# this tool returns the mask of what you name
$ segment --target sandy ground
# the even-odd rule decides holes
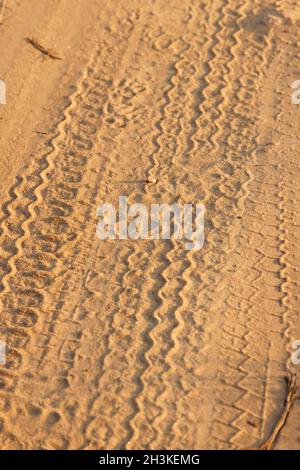
[[[290,371],[299,377],[300,366],[291,364],[291,341],[300,338],[299,304],[300,174],[299,158],[300,105],[291,104],[291,84],[300,77],[300,2],[259,0],[6,0],[0,26],[0,78],[7,85],[6,105],[0,105],[0,194],[1,198],[0,339],[7,344],[7,365],[0,365],[0,445],[2,449],[238,449],[259,447],[272,433],[283,411],[287,392],[285,379]],[[97,206],[103,202],[117,203],[119,195],[127,195],[130,203],[205,202],[205,244],[200,251],[186,251],[178,240],[100,240],[95,236]],[[300,404],[297,396],[274,446],[278,449],[300,449]],[[63,59],[49,59],[25,40],[33,36]],[[144,183],[151,176],[157,183]]]

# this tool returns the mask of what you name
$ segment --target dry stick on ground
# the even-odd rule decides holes
[[[38,50],[47,56],[53,59],[60,60],[62,60],[62,58],[56,55],[56,53],[49,49],[47,49],[42,45],[34,38],[26,38],[27,42],[28,42],[32,45]]]
[[[297,385],[296,382],[296,374],[291,374],[286,378],[287,388],[284,408],[270,436],[257,450],[271,450],[280,433],[286,422],[292,407],[295,397]]]
[[[47,135],[47,132],[40,131],[36,130],[33,130],[33,132],[38,134]]]

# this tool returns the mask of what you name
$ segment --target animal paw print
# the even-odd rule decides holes
[[[136,80],[131,81],[124,79],[113,85],[111,96],[104,108],[104,122],[108,125],[114,128],[121,128],[126,126],[128,122],[135,119],[141,111],[141,107],[137,101],[138,96],[146,90],[145,86]]]
[[[150,46],[152,48],[158,51],[161,51],[166,49],[170,47],[173,41],[171,37],[164,32],[160,26],[159,28],[148,31],[145,34],[144,39]]]

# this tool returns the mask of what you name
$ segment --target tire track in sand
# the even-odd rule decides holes
[[[81,221],[79,210],[77,220],[70,222],[75,199],[80,202],[82,180],[88,159],[85,155],[92,150],[94,144],[91,138],[95,139],[101,109],[106,97],[97,91],[98,86],[104,91],[110,84],[99,78],[97,70],[99,56],[98,52],[86,68],[85,73],[65,112],[64,117],[59,125],[57,134],[51,144],[52,150],[39,161],[38,170],[30,168],[28,181],[34,180],[34,184],[30,187],[28,196],[29,202],[26,209],[26,219],[22,221],[15,242],[16,247],[13,251],[13,256],[9,258],[9,268],[4,276],[4,289],[1,294],[4,314],[1,319],[1,333],[7,344],[7,360],[6,369],[11,370],[21,367],[22,349],[27,347],[30,338],[26,328],[36,326],[37,320],[42,320],[41,314],[47,315],[47,305],[50,299],[46,297],[48,288],[61,273],[63,261],[62,247],[68,243],[69,250],[77,237],[75,223]],[[12,372],[1,371],[3,397],[5,391],[16,394],[17,376]],[[13,220],[15,210],[18,206],[16,197],[12,197],[11,208],[7,214],[13,221],[7,223],[8,229],[17,223]],[[4,428],[2,439],[14,439]],[[81,117],[84,113],[88,124],[83,131],[84,122]],[[78,103],[82,108],[74,120]],[[51,319],[55,321],[60,312],[55,312]],[[46,353],[49,337],[44,352]],[[7,403],[11,402],[9,397]]]
[[[125,350],[121,348],[121,352],[123,356],[122,363],[126,362],[125,358],[127,354],[131,357],[135,355],[139,362],[135,376],[134,383],[140,380],[139,378],[144,366],[144,354],[149,348],[148,344],[149,340],[147,332],[149,328],[149,314],[147,306],[149,303],[149,293],[141,284],[139,297],[141,301],[136,308],[140,325],[143,332],[137,341],[142,341],[141,346],[134,344]],[[152,292],[160,291],[161,285],[165,285],[164,272],[170,263],[165,254],[166,250],[169,250],[167,243],[155,243],[147,240],[147,246],[141,245],[149,258],[149,269],[144,273],[151,277],[151,285],[147,284],[146,288]],[[159,156],[162,151],[162,146],[160,139],[167,135],[167,131],[178,124],[175,122],[170,123],[166,115],[162,122],[158,127],[157,145],[155,145],[156,151]],[[165,106],[169,106],[170,100],[169,95],[176,94],[176,90],[180,81],[177,77],[179,72],[176,66],[174,68],[175,74],[173,79],[168,83],[164,94]],[[132,266],[126,277],[131,278],[131,273],[136,273],[140,266],[136,262],[139,255],[139,251],[135,251],[129,258],[128,262]],[[130,405],[127,416],[126,421],[129,422],[132,415],[136,413],[134,398],[139,391],[140,384],[133,393],[133,397],[129,401]],[[130,437],[130,428],[129,434],[120,441],[116,443],[116,431],[108,443],[109,446],[123,447]],[[113,347],[107,359],[107,363],[111,364],[110,356],[113,357],[115,352],[115,339],[111,336],[111,343]],[[108,369],[107,373],[104,372],[101,383],[109,379],[109,384],[112,384]],[[182,61],[188,46],[183,46],[183,52],[179,53],[178,64]],[[151,298],[150,311],[162,300]],[[169,143],[173,141],[177,136],[177,131],[169,134]],[[119,423],[114,423],[113,427],[120,427],[124,426],[124,422],[120,422],[120,415],[118,415]],[[174,144],[173,148],[168,147],[167,153],[172,159]],[[153,154],[150,158],[156,167],[158,160]],[[99,400],[105,400],[105,388],[102,384],[103,392]],[[121,429],[118,434],[127,433],[125,424],[125,428]],[[126,415],[123,402],[122,414]],[[151,261],[150,256],[156,260],[153,264]],[[125,304],[119,298],[119,304]],[[163,106],[163,116],[166,108]],[[97,423],[97,430],[98,428],[100,423]],[[152,330],[152,320],[150,326]],[[143,313],[141,311],[142,307]]]
[[[271,391],[274,395],[274,342],[278,349],[275,354],[279,363],[286,355],[283,344],[279,346],[278,339],[286,328],[281,318],[284,310],[284,294],[281,280],[283,271],[281,242],[282,234],[282,212],[280,208],[282,197],[278,188],[278,168],[273,150],[258,151],[262,137],[256,138],[255,160],[249,163],[249,170],[252,174],[236,251],[227,271],[231,271],[229,295],[226,300],[225,320],[223,330],[219,379],[222,383],[216,408],[218,419],[213,423],[212,434],[217,439],[212,441],[213,447],[228,447],[228,442],[234,447],[248,447],[263,437],[267,425],[267,406]],[[275,54],[278,44],[271,32],[270,47],[271,57]],[[268,70],[271,76],[278,66],[276,61]],[[272,309],[272,315],[267,307]]]

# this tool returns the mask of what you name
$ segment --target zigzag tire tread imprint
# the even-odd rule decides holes
[[[7,344],[6,365],[0,369],[0,447],[32,449],[236,449],[257,447],[270,435],[284,403],[284,377],[294,369],[290,361],[291,341],[299,335],[298,305],[297,234],[299,219],[296,188],[300,169],[287,145],[298,128],[291,120],[284,73],[293,81],[295,72],[291,59],[296,53],[297,25],[290,20],[287,5],[238,0],[208,2],[195,0],[163,2],[159,0],[143,5],[123,0],[108,19],[107,26],[95,33],[97,39],[83,67],[83,72],[43,152],[35,157],[28,167],[18,173],[2,207],[0,242],[1,257],[0,274],[0,336]],[[118,205],[119,195],[127,195],[129,203],[205,203],[205,243],[200,251],[187,251],[180,240],[99,240],[96,236],[96,208],[102,201]],[[299,446],[298,405],[276,445],[280,448]]]

